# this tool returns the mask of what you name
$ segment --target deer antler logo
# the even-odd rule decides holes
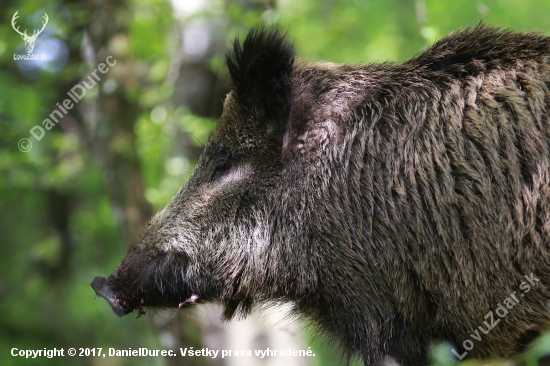
[[[22,39],[24,40],[25,46],[27,53],[32,53],[37,38],[45,28],[49,20],[48,15],[44,12],[44,20],[43,24],[42,29],[38,30],[35,29],[32,35],[30,36],[27,35],[27,29],[23,32],[19,31],[19,25],[16,29],[16,20],[19,16],[18,15],[18,11],[16,11],[12,18],[11,24],[13,28],[17,33],[21,35]]]

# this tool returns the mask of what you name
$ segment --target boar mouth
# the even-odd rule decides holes
[[[123,301],[116,295],[107,279],[102,277],[95,277],[91,284],[92,287],[96,295],[103,298],[108,302],[112,309],[115,314],[120,317],[126,315],[134,310],[129,304]]]
[[[137,310],[139,316],[145,314],[144,308],[177,308],[188,307],[196,303],[199,297],[190,287],[189,283],[186,281],[185,266],[188,257],[180,253],[162,254],[151,255],[153,254],[134,249],[130,250],[116,270],[107,278],[96,276],[90,284],[97,296],[105,299],[117,316],[121,317]]]

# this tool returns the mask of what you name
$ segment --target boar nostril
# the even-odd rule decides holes
[[[91,284],[97,296],[104,298],[110,305],[113,311],[117,316],[121,317],[127,314],[133,310],[129,310],[125,309],[120,303],[110,285],[107,279],[100,277],[95,277]]]

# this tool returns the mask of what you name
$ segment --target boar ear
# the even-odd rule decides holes
[[[269,124],[275,123],[276,131],[282,134],[286,129],[291,103],[291,89],[292,83],[291,76],[295,55],[293,46],[287,39],[287,35],[283,33],[275,26],[267,27],[262,24],[253,28],[242,43],[237,39],[234,43],[234,52],[226,57],[232,84],[232,90],[239,104],[247,110],[260,112]]]

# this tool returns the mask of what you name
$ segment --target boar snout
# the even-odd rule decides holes
[[[188,257],[183,253],[178,252],[164,253],[154,253],[144,249],[139,245],[134,245],[119,266],[108,278],[95,277],[91,284],[97,296],[104,298],[110,305],[114,313],[120,317],[137,310],[139,316],[145,314],[145,309],[153,307],[178,308],[191,306],[196,301],[185,301],[195,294],[196,300],[200,297],[204,298],[200,291],[191,288],[186,274],[188,265]]]
[[[131,312],[134,309],[125,308],[117,297],[111,286],[106,278],[100,277],[95,277],[91,284],[91,285],[94,290],[96,295],[103,298],[108,302],[111,307],[113,311],[117,316],[121,317]]]

